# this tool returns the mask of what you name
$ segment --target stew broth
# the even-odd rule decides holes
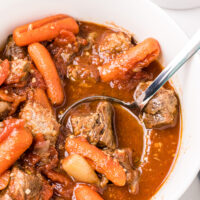
[[[117,138],[119,148],[128,147],[133,150],[133,162],[135,167],[139,167],[141,173],[139,191],[138,195],[131,195],[128,191],[128,187],[118,187],[110,184],[103,192],[103,196],[105,200],[145,200],[154,195],[164,182],[168,175],[178,152],[179,142],[181,131],[180,120],[178,120],[175,127],[161,130],[156,129],[152,130],[147,130],[144,126],[131,111],[125,109],[118,105],[114,104],[115,114],[115,120],[114,122],[115,126],[116,140]],[[83,82],[74,82],[66,79],[65,84],[66,101],[62,106],[56,109],[58,116],[71,104],[85,97],[95,95],[103,95],[115,97],[128,102],[132,102],[134,90],[120,90],[116,88],[112,88],[107,84],[98,82],[88,87],[82,87]],[[145,69],[148,73],[152,73],[154,78],[156,77],[158,73],[162,70],[162,66],[157,62],[153,62],[149,67]],[[74,112],[82,112],[89,113],[93,110],[88,102],[84,109],[79,108],[75,108],[70,114]],[[165,87],[172,88],[172,86],[168,83]]]

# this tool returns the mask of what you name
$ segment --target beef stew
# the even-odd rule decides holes
[[[53,199],[58,200],[64,199],[89,200],[123,200],[143,200],[150,199],[158,190],[166,179],[177,157],[181,132],[181,112],[177,94],[172,86],[168,82],[148,104],[140,117],[134,116],[134,110],[130,111],[118,105],[103,101],[82,104],[73,109],[61,125],[58,120],[66,108],[81,98],[93,95],[107,95],[131,102],[138,96],[161,71],[162,67],[157,60],[161,50],[158,41],[151,37],[138,44],[130,33],[112,29],[108,27],[88,22],[78,21],[67,15],[59,14],[23,25],[15,29],[8,39],[0,54],[0,151],[0,199],[5,200]]]

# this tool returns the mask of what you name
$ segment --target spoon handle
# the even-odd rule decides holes
[[[148,102],[154,95],[159,89],[159,88],[163,86],[178,69],[191,57],[200,49],[200,28],[195,34],[189,41],[186,45],[180,52],[156,78],[152,83],[146,90],[144,93],[144,95],[142,101],[140,101],[139,106],[142,110],[144,107]]]

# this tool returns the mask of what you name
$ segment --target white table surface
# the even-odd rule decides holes
[[[175,21],[186,34],[190,37],[199,29],[200,29],[200,8],[195,8],[197,9],[183,10],[172,10],[164,9],[170,17],[172,17]],[[184,194],[179,200],[200,200],[200,181],[197,176],[196,178],[188,189]]]

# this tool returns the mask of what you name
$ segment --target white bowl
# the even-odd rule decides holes
[[[159,8],[149,1],[143,0],[98,0],[100,1],[88,0],[31,0],[33,1],[21,0],[16,1],[10,0],[1,2],[0,11],[0,25],[1,29],[0,36],[0,42],[4,42],[6,38],[16,26],[26,23],[39,18],[58,13],[66,13],[79,19],[101,23],[109,22],[113,22],[118,25],[121,26],[134,33],[138,41],[140,41],[147,37],[154,37],[159,40],[162,48],[162,54],[161,63],[165,65],[172,59],[188,40],[186,36],[168,16]],[[200,58],[196,55],[177,74],[173,79],[174,85],[179,95],[182,105],[183,127],[183,133],[179,156],[167,180],[156,195],[152,198],[159,200],[176,200],[180,197],[190,184],[196,175],[200,167],[200,157],[199,159],[200,150],[199,117],[200,109],[199,107],[200,97],[199,93],[200,89],[200,80],[199,76],[200,72]]]
[[[161,7],[171,9],[190,9],[200,7],[200,1],[198,0],[151,0]]]

